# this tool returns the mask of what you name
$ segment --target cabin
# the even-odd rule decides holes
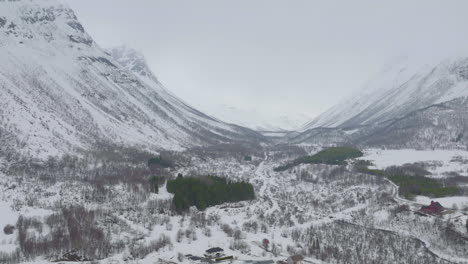
[[[422,206],[420,210],[421,212],[431,214],[435,214],[440,213],[446,209],[438,202],[431,201],[431,204],[428,206]]]
[[[287,263],[290,264],[303,264],[304,258],[302,255],[294,255],[289,257],[288,256]]]
[[[215,248],[211,248],[205,251],[205,257],[212,258],[217,258],[221,257],[225,255],[223,249],[218,247],[213,247]]]

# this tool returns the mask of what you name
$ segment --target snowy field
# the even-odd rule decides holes
[[[452,150],[423,150],[423,151],[411,149],[393,150],[371,149],[364,150],[365,155],[360,159],[372,161],[377,169],[383,169],[393,165],[398,166],[410,163],[422,162],[426,164],[426,169],[431,172],[433,177],[444,177],[446,173],[455,172],[463,176],[468,176],[468,151]]]

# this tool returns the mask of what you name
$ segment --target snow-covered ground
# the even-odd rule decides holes
[[[266,154],[263,161],[240,162],[232,158],[216,159],[192,160],[194,165],[180,169],[176,173],[204,175],[208,173],[251,182],[256,190],[257,200],[216,206],[209,208],[203,212],[193,211],[185,216],[169,214],[152,214],[150,204],[170,202],[172,195],[161,185],[159,194],[151,194],[144,200],[134,200],[135,195],[122,185],[116,185],[112,187],[106,202],[98,204],[88,202],[85,197],[89,195],[91,186],[87,184],[57,182],[53,184],[45,184],[33,179],[26,179],[15,188],[4,192],[3,201],[14,201],[19,205],[19,210],[14,211],[6,205],[11,215],[10,223],[15,223],[19,215],[29,210],[34,210],[29,216],[36,215],[45,220],[45,212],[59,204],[81,204],[87,208],[104,210],[122,222],[125,228],[112,236],[113,241],[131,241],[139,237],[134,243],[148,244],[164,235],[172,240],[173,244],[145,257],[138,263],[153,263],[158,259],[175,261],[180,253],[184,255],[189,254],[201,256],[207,248],[218,246],[224,248],[227,254],[235,256],[238,261],[257,260],[284,260],[295,252],[300,253],[302,249],[296,248],[292,233],[308,228],[311,224],[318,225],[330,223],[338,219],[350,221],[352,213],[362,209],[377,199],[376,195],[392,188],[390,185],[373,181],[373,177],[362,176],[362,180],[355,178],[352,174],[341,171],[338,167],[307,165],[302,166],[294,172],[274,172],[277,162]],[[274,253],[263,248],[261,241],[266,238],[270,241],[270,249],[276,248]],[[27,200],[34,200],[34,207],[45,207],[44,211],[33,209],[28,205]],[[117,261],[129,256],[125,250],[122,254],[111,257]],[[321,263],[316,257],[307,257],[313,263]],[[4,176],[2,182],[8,186],[12,186]],[[35,192],[31,193],[31,186],[35,186]],[[333,175],[333,179],[327,179],[327,175]]]
[[[426,169],[431,172],[433,177],[442,177],[446,176],[444,173],[455,172],[463,176],[468,176],[468,151],[456,150],[425,150],[403,149],[399,150],[367,149],[363,152],[366,154],[360,159],[373,161],[375,169],[383,169],[390,166],[400,166],[404,164],[422,162],[426,164]]]
[[[14,193],[13,189],[9,189],[12,185],[9,186],[4,184],[5,176],[4,174],[0,173],[0,188],[2,191],[0,197],[0,253],[10,253],[18,249],[17,234],[16,228],[12,234],[6,234],[3,229],[8,225],[15,226],[17,222],[20,215],[27,217],[36,217],[41,218],[49,215],[53,212],[46,209],[34,207],[18,207],[15,202],[18,201],[9,194]]]
[[[346,167],[323,165],[304,164],[284,172],[274,172],[279,163],[273,152],[267,153],[262,157],[254,157],[253,161],[248,162],[232,157],[193,157],[189,166],[173,171],[174,175],[220,175],[231,179],[248,181],[254,185],[256,200],[212,206],[201,213],[194,208],[186,215],[179,215],[170,210],[172,195],[162,185],[158,194],[145,194],[140,188],[126,184],[105,185],[101,192],[107,193],[103,197],[94,191],[96,187],[90,182],[69,181],[43,182],[36,178],[23,178],[20,182],[3,174],[0,178],[0,186],[4,186],[1,198],[0,209],[7,217],[2,219],[0,224],[15,223],[20,215],[28,217],[36,216],[42,224],[44,230],[38,238],[46,238],[52,229],[48,227],[48,216],[53,213],[60,214],[60,206],[79,205],[98,212],[95,219],[96,228],[103,228],[112,243],[125,243],[125,248],[110,257],[103,258],[99,263],[136,263],[149,264],[165,262],[190,263],[180,255],[190,254],[200,256],[210,247],[222,247],[228,255],[233,255],[236,259],[235,263],[243,263],[249,260],[284,260],[292,254],[303,254],[309,263],[333,263],[338,258],[344,257],[345,250],[333,255],[327,251],[335,247],[348,248],[353,252],[349,257],[355,260],[359,257],[354,247],[359,244],[371,253],[364,258],[379,262],[378,253],[383,248],[373,242],[388,238],[390,232],[392,238],[385,242],[393,250],[387,260],[410,260],[412,255],[399,254],[408,250],[418,250],[417,255],[433,263],[439,263],[434,255],[429,254],[428,250],[444,257],[454,255],[450,259],[454,261],[468,259],[468,253],[459,250],[460,245],[446,240],[443,234],[444,226],[433,220],[437,218],[419,216],[407,211],[402,213],[397,210],[400,205],[408,204],[411,210],[417,210],[419,204],[396,197],[396,187],[382,178],[355,173]],[[167,238],[172,242],[139,258],[132,255],[162,238]],[[458,217],[453,229],[460,233],[464,231],[461,222],[466,220],[461,210],[444,217],[448,220]],[[0,252],[10,252],[19,246],[15,235],[1,243]],[[455,197],[443,202],[460,202],[459,207],[467,200]],[[40,257],[29,263],[49,263],[47,258]],[[269,239],[268,251],[262,245],[262,239]],[[319,251],[312,247],[318,239],[321,245]],[[354,242],[341,238],[341,236],[354,236]],[[426,247],[421,247],[417,239],[427,241]],[[427,230],[428,226],[436,230],[432,233]],[[99,203],[92,198],[97,195]]]
[[[8,225],[15,225],[19,216],[18,212],[13,211],[10,204],[4,201],[0,201],[0,227],[2,230],[0,230],[0,252],[4,252],[9,253],[17,249],[16,236],[16,232],[10,235],[6,235],[3,231],[3,228]]]

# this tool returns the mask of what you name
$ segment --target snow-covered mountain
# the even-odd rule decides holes
[[[281,132],[297,130],[303,125],[311,119],[311,117],[305,114],[272,114],[268,114],[253,108],[245,108],[227,105],[225,104],[220,104],[207,109],[207,112],[210,113],[217,118],[230,123],[237,124],[259,131]]]
[[[192,108],[167,91],[158,81],[139,54],[121,49],[106,53],[86,32],[71,9],[56,0],[41,0],[31,1],[0,1],[0,140],[13,144],[15,149],[33,156],[42,157],[64,153],[74,150],[94,148],[95,143],[120,144],[153,150],[164,149],[176,150],[192,146],[231,142],[251,142],[263,139],[261,135],[251,130],[219,121]]]
[[[413,111],[432,105],[449,101],[456,98],[468,96],[468,57],[446,59],[436,62],[423,62],[406,58],[399,58],[385,67],[383,71],[366,84],[363,89],[356,93],[346,100],[338,104],[303,127],[304,130],[321,127],[337,127],[346,128],[385,122],[389,120],[401,117]]]
[[[436,61],[426,62],[405,58],[397,60],[389,65],[379,74],[366,84],[363,89],[329,110],[302,128],[302,134],[293,136],[292,141],[299,142],[337,144],[347,143],[377,146],[427,148],[465,148],[468,142],[468,124],[465,120],[468,113],[467,105],[468,87],[468,57],[456,57]]]

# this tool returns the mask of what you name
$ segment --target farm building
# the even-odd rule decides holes
[[[213,247],[215,248],[211,248],[205,251],[205,256],[209,258],[217,258],[221,257],[225,255],[223,249],[218,247]]]
[[[434,214],[436,213],[440,213],[446,209],[438,202],[431,201],[431,204],[428,206],[422,206],[420,210],[421,212]]]

